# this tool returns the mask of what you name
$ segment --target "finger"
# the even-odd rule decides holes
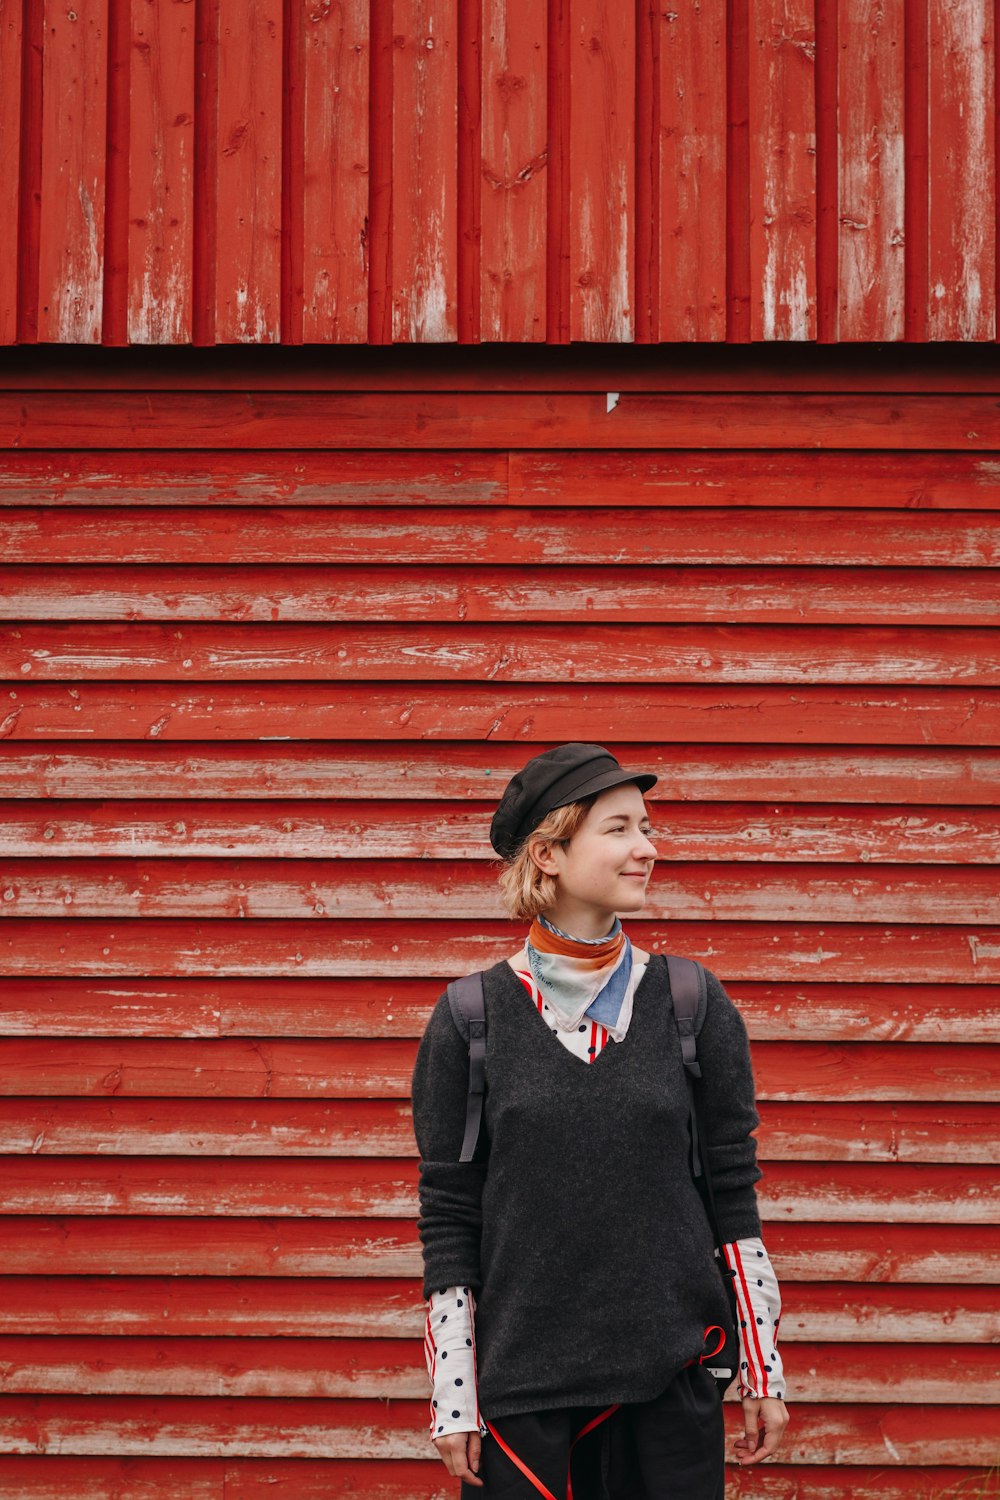
[[[737,1439],[735,1446],[738,1451],[739,1462],[744,1465],[758,1462],[763,1454],[760,1446],[761,1434],[759,1429],[745,1431],[743,1436]]]
[[[781,1424],[772,1428],[765,1428],[761,1445],[764,1456],[768,1456],[774,1452],[780,1444],[784,1435],[785,1424]]]
[[[470,1466],[465,1454],[458,1454],[455,1474],[462,1482],[472,1486],[483,1487],[484,1481],[477,1476]]]
[[[770,1451],[764,1441],[753,1452],[749,1452],[739,1460],[741,1466],[747,1466],[756,1464],[761,1462],[770,1456]]]
[[[483,1487],[484,1482],[478,1477],[470,1466],[473,1459],[478,1463],[480,1454],[481,1440],[479,1434],[470,1433],[466,1442],[466,1434],[455,1434],[435,1441],[438,1452],[449,1474],[472,1486]]]
[[[746,1438],[750,1440],[752,1445],[756,1444],[758,1430],[760,1425],[760,1403],[759,1399],[746,1398],[742,1404],[742,1414]]]

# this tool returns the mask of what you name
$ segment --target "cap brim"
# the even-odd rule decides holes
[[[657,782],[658,778],[654,773],[631,773],[622,769],[615,771],[604,771],[582,785],[575,787],[571,794],[546,810],[551,811],[558,807],[619,785],[635,783],[644,794]]]

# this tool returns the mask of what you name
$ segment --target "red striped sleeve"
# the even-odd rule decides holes
[[[484,1425],[478,1404],[478,1373],[476,1357],[475,1324],[475,1317],[476,1305],[471,1289],[468,1294],[470,1311],[470,1334],[472,1342],[473,1367],[474,1371],[474,1386],[476,1399],[475,1412],[475,1420],[480,1431]]]
[[[751,1301],[742,1260],[737,1243],[733,1242],[722,1247],[727,1254],[727,1261],[736,1272],[736,1290],[738,1310],[748,1332],[743,1340],[748,1364],[747,1379],[761,1399],[769,1395],[768,1382],[758,1335],[756,1318]]]
[[[431,1318],[430,1305],[429,1303],[425,1321],[424,1342],[425,1356],[428,1373],[432,1383],[432,1393],[429,1407],[430,1415],[429,1424],[430,1432],[433,1434],[436,1419],[433,1404],[433,1385],[436,1367],[436,1345],[431,1326]]]

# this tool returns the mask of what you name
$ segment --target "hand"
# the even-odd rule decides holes
[[[752,1465],[772,1456],[782,1441],[789,1419],[789,1414],[782,1400],[775,1398],[755,1398],[749,1397],[742,1400],[745,1433],[735,1441],[736,1457],[741,1467]]]
[[[482,1487],[484,1482],[477,1476],[480,1460],[482,1438],[478,1430],[467,1432],[456,1432],[433,1440],[441,1458],[450,1474],[469,1485]]]

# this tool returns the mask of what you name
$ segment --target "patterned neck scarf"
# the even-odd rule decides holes
[[[619,1041],[624,1033],[616,1026],[620,1018],[628,1023],[628,1017],[621,1014],[633,969],[632,946],[617,917],[610,932],[601,939],[579,939],[557,928],[540,914],[532,923],[525,946],[529,968],[554,1015],[558,1029],[568,1031],[580,1026],[584,1014],[599,1022]]]

